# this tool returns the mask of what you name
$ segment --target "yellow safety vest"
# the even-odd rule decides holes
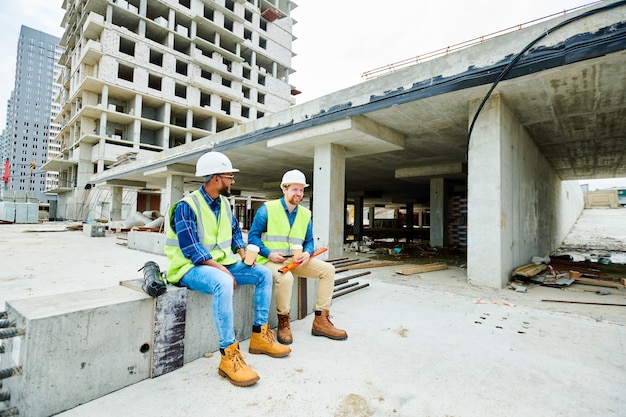
[[[283,206],[281,199],[265,202],[268,218],[266,230],[260,237],[265,247],[271,252],[290,253],[290,246],[297,244],[301,245],[303,244],[311,217],[311,211],[302,206],[298,206],[296,217],[292,226],[290,226],[288,217]],[[267,262],[268,258],[258,255],[257,262],[263,264]]]
[[[215,261],[224,265],[229,265],[237,262],[232,256],[232,211],[226,198],[220,195],[220,212],[218,220],[199,190],[192,193],[175,204],[169,211],[169,219],[173,219],[176,207],[181,201],[185,201],[190,206],[196,217],[198,236],[204,247]],[[167,281],[171,283],[177,283],[194,265],[191,260],[185,257],[180,248],[176,232],[171,226],[171,220],[167,220],[165,253],[168,258]]]

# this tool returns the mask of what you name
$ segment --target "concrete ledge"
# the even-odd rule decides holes
[[[17,406],[20,414],[35,417],[46,417],[69,409],[145,379],[166,373],[219,348],[217,334],[212,315],[212,296],[169,285],[167,292],[156,300],[141,291],[141,280],[130,280],[116,287],[8,301],[6,307],[9,319],[15,321],[17,328],[25,331],[24,335],[2,340],[6,350],[0,356],[1,369],[22,366],[22,373],[2,380],[10,395],[10,406]],[[237,288],[234,295],[234,323],[236,339],[241,341],[250,337],[254,315],[254,286],[246,285]],[[317,281],[310,279],[306,294],[299,295],[299,279],[294,285],[291,303],[291,320],[298,318],[299,299],[306,302],[308,314],[313,311],[315,305]],[[176,314],[178,321],[172,319],[172,315],[158,315],[157,304],[177,295],[175,307],[185,310]],[[179,362],[171,363],[172,349],[169,348],[179,337]],[[269,319],[270,327],[276,328],[275,301],[271,302]],[[164,334],[178,325],[173,335]]]
[[[165,234],[162,233],[138,231],[129,231],[127,235],[127,248],[155,254],[164,255],[165,241]]]

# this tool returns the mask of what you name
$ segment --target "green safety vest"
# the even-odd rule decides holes
[[[268,218],[266,230],[260,237],[265,247],[271,252],[290,253],[290,247],[296,244],[303,245],[309,223],[311,219],[311,211],[302,206],[298,206],[296,217],[292,226],[290,226],[288,217],[283,206],[281,199],[265,202]],[[268,262],[268,258],[258,255],[257,262],[261,264]]]
[[[173,219],[176,207],[181,201],[185,201],[195,213],[199,240],[215,261],[224,265],[231,265],[237,261],[232,256],[232,211],[226,198],[220,195],[220,212],[218,220],[199,190],[192,193],[175,204],[169,211],[169,219]],[[169,283],[177,283],[194,265],[191,260],[185,257],[180,248],[176,232],[171,225],[171,221],[167,221],[166,234],[165,253],[168,258],[168,265],[166,277]]]

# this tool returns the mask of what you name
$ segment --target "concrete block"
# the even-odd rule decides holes
[[[15,194],[14,190],[7,190],[3,189],[1,190],[0,191],[0,198],[2,201],[9,202],[15,202]]]
[[[15,203],[11,201],[3,201],[1,202],[0,203],[0,220],[12,222],[15,222]]]
[[[27,191],[23,190],[14,190],[15,202],[22,203],[26,203],[27,201]]]
[[[27,212],[27,222],[25,223],[32,224],[37,224],[39,220],[39,203],[37,202],[28,202],[24,204],[26,204]]]
[[[97,224],[93,224],[85,223],[87,224],[83,224],[83,234],[89,237],[104,237],[105,235],[106,226],[105,225]]]
[[[29,223],[28,220],[29,219],[28,214],[28,208],[27,203],[23,202],[16,202],[15,205],[15,223],[21,224],[25,224]]]
[[[165,246],[165,234],[161,233],[141,231],[134,231],[130,230],[127,235],[127,248],[155,254],[163,255]]]
[[[4,387],[10,393],[11,405],[17,406],[21,416],[44,417],[58,413],[140,381],[149,377],[151,359],[153,327],[153,301],[151,297],[125,287],[119,286],[101,289],[11,301],[6,302],[8,318],[16,322],[16,327],[25,331],[25,335],[3,340],[5,351],[1,360],[3,368],[22,366],[22,373],[3,380]]]

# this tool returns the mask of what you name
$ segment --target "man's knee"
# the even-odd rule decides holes
[[[290,272],[283,274],[279,272],[278,274],[274,276],[275,282],[277,286],[282,287],[289,286],[287,287],[292,286],[294,281],[294,277],[292,273]]]

